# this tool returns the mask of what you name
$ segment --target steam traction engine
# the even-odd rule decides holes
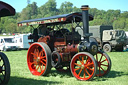
[[[88,22],[89,20],[93,20],[93,17],[90,15],[88,15],[88,5],[84,5],[80,8],[82,9],[82,13],[78,12],[69,14],[60,15],[44,18],[30,20],[26,20],[18,23],[18,26],[22,26],[27,25],[33,27],[32,25],[36,24],[40,25],[35,29],[33,30],[33,34],[29,36],[29,39],[33,39],[35,43],[31,42],[30,43],[30,47],[28,50],[27,57],[27,61],[30,72],[34,75],[39,75],[37,76],[43,75],[43,76],[47,75],[50,71],[52,67],[56,68],[59,71],[66,71],[70,69],[73,76],[77,78],[79,80],[90,80],[95,76],[103,76],[107,74],[110,71],[111,67],[111,62],[109,56],[104,52],[100,50],[98,50],[98,46],[96,41],[94,38],[88,37],[92,35],[89,33]],[[79,27],[83,30],[84,36],[81,36],[85,38],[81,39],[80,34],[74,29],[78,27]],[[71,26],[71,31],[70,31],[64,27]],[[83,23],[83,29],[80,25],[80,23]]]

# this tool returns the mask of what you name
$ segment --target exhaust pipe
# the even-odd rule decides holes
[[[81,6],[82,13],[83,27],[83,34],[84,40],[87,40],[85,41],[89,42],[89,35],[90,37],[89,30],[89,20],[88,9],[89,9],[88,5],[85,5]]]

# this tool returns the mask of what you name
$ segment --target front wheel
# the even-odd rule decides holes
[[[78,53],[75,55],[73,57],[70,64],[70,68],[73,75],[76,79],[81,80],[91,80],[95,75],[97,71],[97,65],[96,61],[93,56],[89,53],[85,52],[81,52],[79,53]]]
[[[6,85],[8,82],[10,78],[10,65],[9,61],[7,57],[4,53],[0,52],[0,85]]]

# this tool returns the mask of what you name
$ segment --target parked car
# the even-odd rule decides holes
[[[0,50],[4,51],[11,50],[17,50],[18,48],[19,47],[15,44],[17,43],[14,43],[14,39],[11,35],[10,37],[0,37]]]

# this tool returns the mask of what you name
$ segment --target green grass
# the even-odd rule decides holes
[[[11,67],[11,75],[10,80],[8,84],[9,85],[128,85],[128,52],[112,52],[107,54],[110,56],[112,62],[112,66],[111,70],[107,76],[105,77],[100,78],[98,77],[94,77],[92,81],[78,81],[75,77],[74,78],[70,72],[68,73],[64,73],[58,72],[53,68],[49,74],[46,77],[42,76],[35,76],[31,74],[28,68],[27,63],[27,50],[24,50],[20,51],[12,51],[4,52],[7,56],[9,59]]]

